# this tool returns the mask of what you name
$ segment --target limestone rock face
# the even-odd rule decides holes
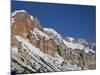
[[[18,14],[17,12],[15,16],[13,16],[15,21],[12,25],[11,28],[11,30],[14,35],[18,35],[23,37],[26,38],[29,31],[32,31],[30,30],[34,29],[35,23],[32,19],[31,21],[30,15],[26,12],[19,12]]]
[[[18,11],[12,15],[11,20],[11,53],[12,57],[11,60],[12,64],[11,65],[11,69],[13,74],[16,73],[20,74],[21,73],[33,73],[50,72],[54,72],[79,70],[95,69],[96,67],[96,53],[94,48],[96,47],[95,43],[90,44],[90,43],[85,40],[81,39],[78,39],[70,37],[66,37],[66,39],[62,39],[64,38],[57,32],[54,29],[50,28],[45,28],[40,24],[39,20],[35,17],[35,18],[31,16],[28,12],[24,11]]]

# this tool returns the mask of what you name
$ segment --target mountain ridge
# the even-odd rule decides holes
[[[95,69],[96,67],[96,61],[95,63],[96,57],[96,51],[92,49],[97,46],[95,45],[97,44],[93,44],[89,45],[90,43],[83,39],[76,39],[72,37],[66,37],[66,39],[65,39],[57,32],[54,29],[50,28],[45,28],[40,24],[39,20],[35,17],[35,18],[27,12],[24,10],[18,10],[13,13],[12,12],[11,19],[11,46],[12,56],[12,60],[11,60],[13,64],[11,64],[12,66],[12,72],[21,73],[25,73],[48,72],[56,72],[63,71],[78,70]],[[27,70],[24,69],[27,68]],[[41,66],[38,66],[39,65]]]

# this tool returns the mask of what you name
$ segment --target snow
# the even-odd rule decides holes
[[[49,33],[53,33],[53,35],[57,36],[57,38],[61,39],[62,38],[60,34],[57,33],[54,29],[50,28],[44,28],[44,32],[45,31]]]
[[[85,50],[86,53],[93,52],[91,53],[95,53],[95,51],[91,49],[88,48],[90,47],[86,47]]]
[[[64,40],[63,39],[64,44],[69,48],[74,49],[81,49],[79,50],[85,49],[85,52],[88,53],[90,52],[95,53],[95,51],[91,49],[88,48],[90,47],[85,47],[82,45],[78,43],[68,42]]]
[[[55,31],[54,29],[50,28],[44,28],[44,31],[48,33],[49,35],[50,33],[49,37],[53,39],[54,39],[54,40],[58,45],[61,41],[62,42],[63,39],[60,34]]]
[[[85,47],[83,45],[76,43],[75,44],[71,42],[66,42],[68,41],[63,40],[64,44],[68,47],[74,49],[83,49]]]
[[[78,43],[83,44],[81,43],[88,45],[88,43],[85,39],[81,38],[79,38],[77,39]]]
[[[15,21],[15,19],[13,18],[11,18],[11,27]]]
[[[34,17],[30,15],[31,20],[34,20]]]
[[[15,16],[17,13],[22,12],[27,12],[24,10],[15,10],[11,15],[11,17]]]
[[[44,28],[44,30],[48,32],[53,33],[56,35],[58,34],[54,29],[48,28]]]
[[[17,13],[22,12],[27,12],[24,10],[15,10],[11,15],[11,17],[15,16]]]
[[[70,41],[67,41],[63,39],[62,39],[61,35],[57,33],[54,29],[50,28],[44,28],[44,31],[48,32],[46,33],[51,33],[58,38],[60,39],[58,40],[61,40],[66,46],[67,47],[73,49],[81,49],[79,50],[85,49],[85,51],[86,53],[90,52],[95,53],[95,51],[93,51],[93,50],[86,47],[86,49],[85,46],[80,43],[76,42],[78,43],[73,43],[73,40],[76,38],[70,37],[66,37],[68,38],[66,39]],[[78,40],[81,42],[86,42],[87,44],[86,40],[80,39]],[[55,41],[57,41],[56,39]],[[53,36],[52,35],[52,37],[53,37]]]
[[[50,39],[50,37],[38,29],[36,28],[34,28],[34,30],[32,32],[35,36],[38,35],[42,37],[43,39],[45,37],[46,40]]]
[[[66,37],[67,42],[68,41],[73,42],[74,38],[72,37]]]

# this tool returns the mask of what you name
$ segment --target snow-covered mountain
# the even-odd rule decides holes
[[[12,73],[35,73],[40,72],[38,73],[45,72],[56,72],[65,71],[78,70],[95,69],[96,67],[96,54],[95,49],[96,45],[97,44],[88,42],[84,39],[77,39],[73,37],[66,37],[65,39],[57,32],[54,29],[50,28],[46,28],[41,25],[39,21],[36,17],[34,17],[24,10],[18,10],[14,12],[12,12],[11,19],[11,47],[12,57],[11,61],[12,63],[11,65]]]

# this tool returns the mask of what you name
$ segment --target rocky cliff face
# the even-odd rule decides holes
[[[32,17],[29,13],[23,10],[19,10],[12,13],[11,20],[11,56],[12,54],[11,61],[11,67],[12,73],[33,73],[50,72],[56,72],[65,71],[80,70],[95,69],[96,67],[96,55],[95,50],[93,50],[95,46],[94,44],[90,45],[88,43],[86,40],[78,39],[77,40],[74,38],[70,37],[66,37],[66,39],[62,39],[64,38],[54,30],[50,28],[43,28],[39,21],[36,17]]]

